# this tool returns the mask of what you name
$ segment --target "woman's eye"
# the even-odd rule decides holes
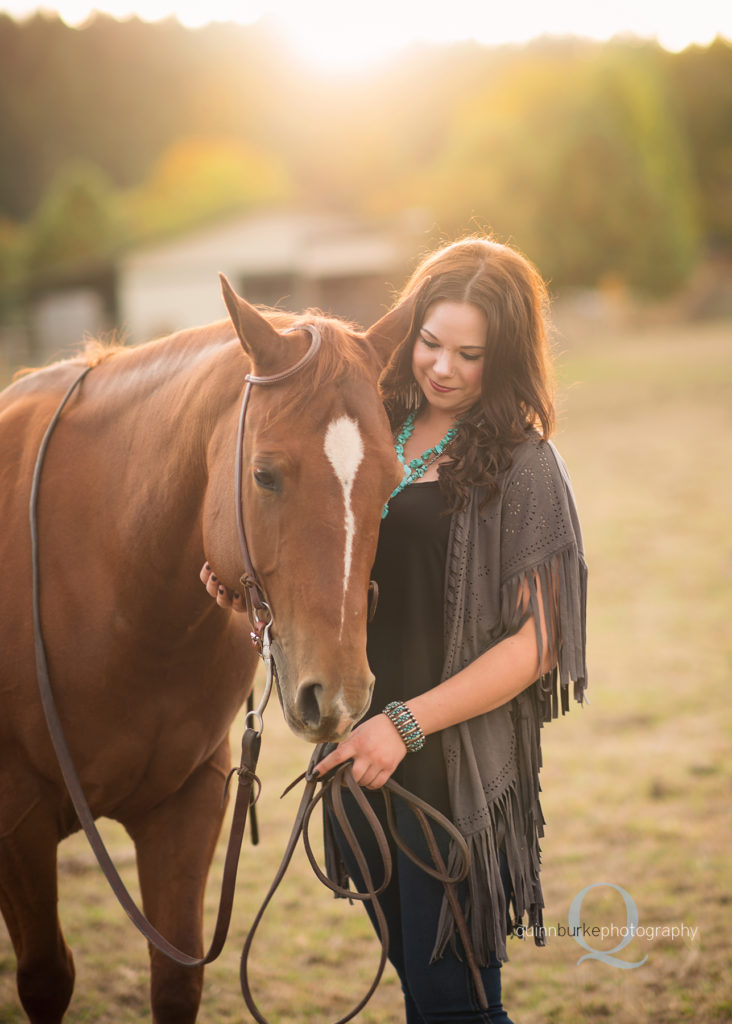
[[[427,348],[431,349],[435,349],[439,347],[437,342],[431,340],[422,335],[421,334],[420,338],[422,342]]]
[[[268,469],[261,467],[255,467],[253,473],[255,481],[261,488],[269,490],[276,490],[276,479],[273,473]]]
[[[464,360],[471,362],[477,361],[483,357],[483,353],[470,354],[468,353],[461,353]]]

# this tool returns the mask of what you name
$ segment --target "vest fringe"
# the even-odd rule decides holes
[[[504,582],[501,589],[502,635],[514,634],[530,616],[535,624],[540,659],[544,657],[544,637],[549,645],[548,656],[555,666],[511,702],[510,709],[515,741],[516,770],[510,785],[492,799],[487,798],[480,829],[463,831],[472,857],[465,893],[466,918],[479,964],[487,964],[493,952],[500,960],[507,960],[506,934],[523,934],[527,926],[537,946],[547,944],[543,920],[543,897],[540,880],[541,854],[539,839],[543,837],[545,821],[540,804],[541,730],[543,724],[570,710],[569,683],[573,682],[573,698],[583,702],[586,680],[584,623],[587,594],[587,570],[574,542],[544,561],[522,571]],[[458,953],[456,927],[446,898],[441,909],[432,962],[441,957],[449,943]],[[509,915],[501,874],[501,853],[504,857],[510,878],[513,918]],[[450,867],[455,868],[456,857],[450,856]]]

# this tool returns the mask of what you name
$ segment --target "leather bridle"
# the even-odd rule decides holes
[[[303,356],[292,366],[273,375],[261,376],[248,373],[245,377],[246,385],[241,404],[236,441],[235,494],[236,522],[244,570],[240,579],[244,599],[252,630],[252,638],[261,650],[265,628],[272,625],[273,613],[265,591],[255,572],[248,545],[243,517],[242,489],[244,429],[252,385],[272,386],[287,380],[301,371],[317,354],[321,346],[321,335],[317,327],[311,324],[304,324],[290,329],[282,333],[308,332],[311,338],[309,347]]]
[[[253,385],[271,386],[281,383],[296,375],[315,358],[323,342],[319,330],[315,325],[307,323],[287,329],[282,333],[287,334],[304,331],[310,334],[310,344],[303,356],[291,366],[275,374],[264,376],[247,373],[245,377],[246,386],[242,398],[237,429],[234,484],[235,516],[242,560],[244,569],[239,580],[251,628],[250,636],[265,664],[266,678],[263,694],[257,709],[253,710],[253,702],[250,695],[246,723],[253,721],[260,735],[263,727],[263,713],[269,699],[276,674],[271,648],[271,635],[274,619],[271,603],[253,565],[244,525],[242,493],[244,437],[246,418]],[[378,600],[378,584],[371,579],[368,590],[368,619],[373,618]],[[256,833],[256,824],[252,806],[253,829]]]

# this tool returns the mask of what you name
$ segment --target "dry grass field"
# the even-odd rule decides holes
[[[721,1024],[732,1019],[731,945],[732,869],[730,820],[732,615],[732,477],[732,324],[726,322],[634,329],[566,331],[561,365],[562,413],[557,442],[570,467],[582,515],[591,579],[589,622],[591,704],[546,727],[543,806],[548,825],[543,847],[548,947],[512,939],[504,975],[505,1002],[516,1024],[680,1024]],[[298,858],[253,947],[252,976],[261,1007],[274,1024],[323,1024],[340,1016],[366,987],[377,962],[377,948],[359,907],[333,900],[312,878],[304,858]],[[67,1017],[69,1024],[140,1024],[148,1021],[146,945],[114,901],[83,838],[75,835],[60,848],[61,913],[77,965],[77,989]],[[238,983],[239,956],[246,929],[272,878],[299,796],[278,797],[287,782],[305,767],[309,750],[287,733],[275,703],[268,712],[260,767],[264,788],[259,807],[262,845],[244,849],[232,930],[222,958],[208,969],[200,1018],[202,1024],[249,1021]],[[570,904],[586,888],[578,913],[584,928],[624,928],[627,904],[614,885],[623,889],[637,909],[640,933],[613,954],[618,962],[581,958],[588,950],[566,934]],[[0,924],[0,1022],[24,1021],[15,995],[13,954],[6,933]],[[401,1020],[399,987],[389,971],[375,997],[357,1019],[363,1024],[398,1024]],[[115,858],[134,887],[134,860],[125,834],[110,822],[104,824]],[[218,893],[222,853],[218,853],[207,895],[209,934]],[[591,948],[609,951],[626,940],[593,936],[587,931],[585,941]]]

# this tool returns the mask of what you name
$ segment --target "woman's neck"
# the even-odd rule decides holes
[[[416,423],[421,425],[423,430],[443,435],[452,427],[455,425],[457,418],[452,413],[438,409],[426,402],[419,411],[416,418]]]

